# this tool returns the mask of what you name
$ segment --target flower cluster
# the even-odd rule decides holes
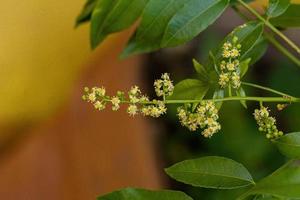
[[[174,88],[173,82],[170,79],[168,74],[167,73],[163,73],[165,74],[162,74],[161,79],[155,80],[154,85],[155,91],[157,96],[159,97],[164,96],[168,96],[172,95]]]
[[[259,131],[263,132],[265,133],[267,138],[270,139],[274,139],[279,137],[283,135],[283,132],[278,130],[276,126],[276,120],[274,117],[270,117],[268,108],[264,107],[259,108],[261,109],[256,109],[254,113],[254,117],[259,127]]]
[[[142,95],[140,89],[136,86],[135,86],[131,88],[132,89],[128,92],[129,100],[129,105],[127,109],[128,114],[131,116],[135,116],[135,115],[140,113],[145,116],[149,116],[157,118],[166,113],[167,110],[165,105],[163,101],[155,100],[150,101],[148,97],[144,95]]]
[[[149,116],[157,118],[166,113],[167,109],[165,103],[167,102],[165,98],[173,93],[174,87],[173,83],[170,79],[168,74],[164,73],[166,74],[162,74],[161,79],[155,80],[154,84],[154,88],[156,93],[158,97],[163,97],[163,100],[154,99],[150,101],[147,96],[143,95],[139,87],[137,86],[132,86],[130,90],[127,92],[127,96],[124,92],[118,91],[116,95],[112,96],[106,95],[106,91],[104,87],[94,87],[90,89],[86,87],[84,91],[83,99],[88,102],[93,104],[94,108],[98,110],[104,110],[108,104],[111,104],[112,111],[116,111],[120,109],[120,104],[128,104],[127,113],[131,116],[135,116],[139,114],[145,116]],[[180,121],[182,125],[187,127],[190,131],[195,131],[199,128],[203,129],[202,134],[205,137],[211,137],[221,129],[221,125],[217,121],[219,117],[218,114],[218,110],[214,105],[213,101],[202,101],[197,107],[193,106],[193,108],[190,104],[186,104],[183,106],[178,108],[178,116]]]
[[[85,94],[82,96],[83,100],[84,100],[93,104],[95,109],[99,110],[100,111],[105,109],[107,104],[107,103],[111,103],[113,112],[114,111],[117,111],[120,107],[121,100],[125,99],[124,98],[124,93],[119,91],[118,91],[116,96],[109,97],[111,96],[106,95],[106,91],[104,87],[98,88],[100,87],[94,87],[90,89],[87,87],[85,87],[84,90]]]
[[[178,114],[177,114],[182,125],[186,127],[191,131],[195,131],[199,128],[204,129],[201,134],[205,137],[211,137],[221,129],[221,126],[217,121],[219,117],[218,114],[218,109],[217,109],[212,101],[202,101],[195,110],[196,111],[189,111],[192,109],[189,107],[179,107],[178,110]]]
[[[83,96],[83,100],[92,103],[97,110],[104,110],[109,102],[110,103],[113,111],[119,110],[121,102],[122,103],[128,104],[127,112],[130,116],[134,116],[138,114],[141,114],[145,116],[149,116],[157,118],[166,113],[167,109],[165,105],[164,101],[158,100],[155,99],[151,101],[147,96],[143,95],[139,87],[137,86],[132,86],[128,92],[126,97],[124,92],[118,91],[115,96],[110,96],[106,95],[106,91],[104,87],[98,88],[100,87],[94,87],[90,89],[86,87],[84,90],[85,94]],[[155,89],[157,96],[161,96],[165,97],[171,95],[174,89],[174,86],[167,73],[166,73],[161,76],[161,79],[156,80],[154,84]]]
[[[157,118],[166,113],[167,109],[163,101],[155,100],[154,100],[152,105],[146,105],[142,106],[141,111],[141,113],[145,116],[150,116],[156,118]]]
[[[238,67],[240,63],[239,61],[241,45],[239,44],[238,43],[238,39],[235,35],[232,40],[232,42],[228,42],[228,41],[223,44],[223,50],[222,55],[223,59],[220,64],[221,74],[220,72],[219,79],[219,85],[223,88],[227,87],[229,85],[236,89],[240,87],[241,83],[240,78]]]

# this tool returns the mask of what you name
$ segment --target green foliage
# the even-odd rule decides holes
[[[250,61],[251,63],[251,58],[249,58],[241,62],[239,66],[240,76],[242,77],[247,73],[249,66]]]
[[[175,99],[173,100],[180,99],[192,100],[196,99],[199,100],[203,99],[209,88],[209,85],[206,83],[200,80],[196,79],[186,79],[182,81],[175,85],[175,88],[173,94],[167,99]]]
[[[290,0],[269,0],[269,5],[266,13],[268,16],[269,17],[275,17],[279,16],[285,12],[288,8],[290,5]]]
[[[222,89],[219,88],[215,90],[213,95],[213,99],[221,99],[225,97],[225,91],[226,90]],[[222,105],[222,102],[217,102],[216,105],[218,109],[220,109]]]
[[[291,4],[287,10],[286,11],[286,12],[279,16],[274,18],[270,19],[270,22],[274,25],[278,27],[286,28],[293,27],[300,27],[300,14],[299,9],[300,11],[300,5],[298,4]]]
[[[248,51],[244,58],[251,58],[251,60],[249,64],[249,66],[253,65],[255,63],[260,59],[261,59],[266,52],[268,47],[268,43],[264,36],[261,36],[254,44],[252,48],[252,50]]]
[[[199,63],[196,59],[193,59],[193,64],[195,71],[199,74],[200,80],[205,81],[205,82],[209,81],[209,77],[210,78],[208,73],[203,65]]]
[[[122,58],[132,54],[148,52],[162,48],[176,46],[187,42],[192,39],[217,19],[223,12],[228,5],[228,0],[185,0],[177,1],[171,0],[161,1],[151,0],[147,6],[143,14],[141,24],[138,28],[136,34],[131,38],[129,43],[122,54]]]
[[[197,159],[191,160],[187,160],[176,164],[170,167],[165,170],[168,175],[174,179],[181,182],[195,186],[208,188],[225,189],[231,189],[248,186],[254,184],[255,184],[250,174],[244,166],[230,159],[221,157],[216,157],[212,156],[210,157],[204,157]]]
[[[300,132],[296,132],[294,133],[290,133],[283,136],[273,141],[278,148],[281,153],[286,156],[290,158],[300,158]]]
[[[162,47],[167,47],[174,46],[185,43],[190,40],[197,35],[206,28],[212,23],[221,15],[228,5],[228,0],[190,0],[184,7],[177,12],[175,16],[171,19],[166,28],[161,44]]]
[[[104,0],[99,0],[95,6],[96,1],[88,1],[77,20],[77,25],[91,18],[91,44],[93,49],[106,38],[106,36],[112,33],[117,32],[129,27],[142,13],[142,18],[141,23],[136,32],[132,37],[122,55],[124,57],[133,54],[152,51],[161,48],[175,46],[185,43],[192,39],[216,20],[221,15],[228,5],[228,0],[183,0],[179,1],[169,0],[164,1],[150,0],[148,4],[148,0],[120,0],[116,1]]]
[[[252,21],[240,26],[235,29],[227,36],[225,38],[218,48],[212,53],[216,56],[215,57],[217,62],[221,62],[220,61],[222,57],[222,45],[227,41],[231,41],[235,35],[238,39],[238,43],[240,43],[242,47],[241,50],[241,60],[247,59],[251,57],[248,56],[251,55],[253,51],[256,51],[255,46],[256,48],[257,42],[261,40],[263,29],[263,24],[259,22]],[[251,59],[253,59],[252,56]]]
[[[281,198],[290,199],[288,198],[295,199],[299,199],[300,195],[300,164],[299,160],[292,160],[274,172],[274,173],[258,182],[255,186],[239,198],[240,200],[245,199],[250,196],[252,195],[261,194],[265,194],[270,195]]]
[[[237,0],[230,0],[230,4],[233,5],[238,4]],[[249,3],[255,0],[246,0],[243,2]]]
[[[240,88],[236,90],[236,95],[239,97],[246,97],[247,96],[245,91],[241,86]],[[240,101],[243,106],[243,107],[247,109],[247,105],[245,100],[240,100]]]
[[[239,100],[243,106],[247,108],[246,100],[260,102],[261,110],[255,110],[256,116],[261,130],[277,130],[275,118],[269,116],[269,110],[262,106],[263,102],[282,102],[282,109],[289,103],[299,103],[300,99],[269,88],[249,83],[242,84],[271,92],[280,97],[248,97],[245,90],[241,86],[241,78],[245,76],[250,66],[259,60],[265,53],[268,47],[267,40],[294,62],[300,66],[300,61],[295,57],[268,33],[264,33],[264,27],[267,27],[280,37],[291,47],[300,54],[300,49],[274,26],[285,28],[300,26],[300,5],[290,4],[290,0],[270,0],[265,16],[262,16],[256,11],[245,3],[251,1],[233,0],[104,0],[88,0],[76,21],[77,26],[91,19],[91,45],[94,49],[110,34],[124,30],[139,21],[136,31],[131,37],[121,56],[125,57],[135,54],[150,52],[163,48],[174,47],[186,43],[191,40],[217,20],[229,5],[239,12],[238,4],[242,5],[256,17],[256,21],[248,21],[228,34],[217,48],[209,53],[209,57],[203,66],[194,58],[193,63],[197,79],[184,79],[174,86],[171,80],[157,80],[155,84],[157,96],[161,96],[162,100],[150,100],[144,96],[139,96],[141,92],[137,86],[133,87],[129,93],[129,101],[125,101],[124,95],[113,99],[108,99],[103,88],[97,89],[104,91],[99,102],[99,92],[90,93],[84,97],[88,102],[93,103],[94,107],[100,109],[99,105],[109,102],[119,106],[119,103],[129,103],[128,112],[134,115],[138,112],[142,113],[146,116],[159,116],[166,113],[167,109],[166,104],[182,103],[181,112],[176,113],[183,124],[194,131],[199,128],[215,133],[214,129],[221,130],[221,125],[215,121],[219,118],[218,113],[223,101]],[[228,158],[211,156],[180,162],[170,167],[165,170],[168,175],[176,180],[193,186],[217,189],[232,189],[253,186],[238,199],[257,200],[300,198],[300,161],[292,160],[272,174],[255,184],[250,174],[244,166]],[[141,189],[128,188],[116,191],[98,198],[100,200],[154,199],[191,200],[189,196],[181,192],[167,190],[157,191],[152,191]],[[292,133],[279,137],[284,133],[280,132],[272,141],[283,155],[294,159],[300,159],[300,132]],[[231,96],[233,87],[236,96]],[[206,95],[212,97],[202,101]],[[193,113],[199,103],[202,107],[197,107],[197,112]],[[193,108],[192,111],[187,112],[187,108]],[[169,77],[167,73],[161,77]],[[168,96],[166,92],[173,95]]]
[[[84,6],[81,12],[78,16],[76,20],[76,24],[75,25],[76,27],[90,20],[92,13],[96,5],[97,1],[98,0],[87,0],[87,1]]]
[[[179,1],[173,0],[166,0],[162,1],[150,0],[145,9],[143,13],[141,22],[137,30],[135,35],[133,35],[123,53],[122,52],[122,57],[127,57],[128,55],[140,53],[149,52],[156,50],[160,48],[161,41],[164,35],[166,27],[167,27],[169,22],[176,13],[190,0],[183,0]]]
[[[129,27],[136,21],[141,14],[148,0],[119,0],[115,1],[107,0],[99,0],[97,3],[95,8],[92,14],[91,21],[91,44],[92,48],[94,48],[105,39],[108,34],[112,33],[117,32]]]
[[[155,200],[164,200],[168,199],[177,200],[192,200],[192,198],[181,192],[177,191],[166,190],[154,191],[142,189],[132,188],[127,188],[122,190],[116,191],[100,197],[98,197],[98,200]]]

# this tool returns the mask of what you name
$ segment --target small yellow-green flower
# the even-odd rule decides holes
[[[218,118],[218,111],[213,102],[211,101],[207,101],[205,102],[201,102],[201,103],[197,108],[195,111],[190,111],[187,109],[183,107],[179,107],[177,111],[177,115],[182,125],[186,127],[191,131],[195,131],[199,128],[203,129],[201,133],[204,137],[211,137],[221,129],[221,125],[217,122]]]
[[[283,133],[282,131],[278,131],[276,124],[276,120],[274,117],[270,117],[269,111],[268,108],[264,107],[259,108],[261,109],[255,109],[254,114],[253,112],[254,116],[255,120],[256,120],[259,127],[259,131],[260,131],[266,134],[266,137],[269,139],[274,139],[279,137],[283,135]]]
[[[240,51],[241,46],[238,42],[238,37],[234,36],[231,43],[228,41],[223,44],[223,51],[222,53],[223,59],[220,64],[221,73],[219,75],[219,82],[218,82],[221,88],[225,88],[230,85],[234,88],[238,89],[239,88],[241,84],[240,77],[238,71]]]

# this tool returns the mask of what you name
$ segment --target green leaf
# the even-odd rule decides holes
[[[112,33],[118,32],[131,26],[140,16],[148,0],[99,0],[92,14],[91,23],[91,42],[92,48],[94,48],[105,39],[106,36]]]
[[[242,56],[245,58],[251,58],[249,65],[250,66],[257,62],[266,52],[268,47],[268,43],[264,36],[261,36],[255,43],[251,50],[247,52]]]
[[[226,37],[219,46],[213,53],[215,57],[215,62],[218,64],[222,59],[222,47],[225,42],[229,41],[231,42],[234,36],[238,36],[238,41],[241,45],[241,55],[240,59],[243,60],[250,58],[252,58],[250,56],[255,54],[256,48],[259,43],[257,42],[262,40],[263,26],[262,22],[258,22],[252,21],[254,22],[249,22],[236,28],[227,36]],[[210,68],[214,68],[214,65],[212,60],[210,59],[208,64]]]
[[[253,200],[287,200],[289,199],[285,199],[278,197],[277,197],[270,195],[258,195],[253,198],[250,199]]]
[[[223,89],[217,89],[214,91],[213,98],[214,99],[219,99],[224,98],[225,94],[225,90]],[[219,109],[220,109],[223,103],[224,102],[219,101],[221,102],[215,102],[216,107]]]
[[[238,0],[230,0],[230,4],[232,5],[236,4],[240,4],[236,1]],[[249,3],[255,0],[244,0],[245,3]]]
[[[273,141],[274,143],[282,154],[290,158],[300,158],[300,132],[295,132],[293,133],[285,134],[285,135]]]
[[[247,72],[249,67],[249,63],[251,62],[251,58],[249,58],[245,60],[240,63],[239,68],[240,77],[242,78]]]
[[[246,97],[246,94],[243,88],[241,87],[239,87],[236,91],[236,95],[239,97]],[[240,100],[240,102],[243,106],[243,107],[247,109],[247,105],[245,100]]]
[[[164,36],[161,43],[161,47],[167,47],[176,46],[185,43],[190,40],[197,36],[200,32],[204,30],[218,18],[222,14],[229,4],[229,0],[190,0],[183,8],[178,11],[168,24],[165,31]]]
[[[130,55],[149,52],[166,47],[176,46],[190,40],[206,28],[217,19],[227,6],[229,0],[166,0],[160,1],[154,0],[150,0],[143,13],[141,23],[136,32],[131,38],[125,49],[122,53],[121,57],[124,58]]]
[[[201,79],[201,80],[206,81],[209,79],[209,76],[204,66],[201,64],[195,59],[193,59],[193,65],[195,70],[198,74]]]
[[[298,160],[292,160],[283,166],[267,177],[258,182],[254,187],[244,194],[239,198],[240,200],[245,199],[250,196],[252,195],[259,194],[263,194],[272,195],[280,198],[284,198],[299,199],[300,195],[300,161]]]
[[[212,62],[212,64],[214,67],[215,72],[218,74],[220,74],[221,73],[218,67],[216,59],[213,53],[211,52],[213,51],[209,51],[209,57]]]
[[[76,22],[75,27],[77,27],[83,23],[84,23],[90,20],[92,13],[96,5],[97,1],[98,0],[87,0],[87,1],[84,6],[81,12],[76,19]]]
[[[162,39],[166,28],[169,22],[176,13],[183,7],[185,3],[189,2],[191,0],[166,0],[160,1],[154,0],[150,0],[145,9],[142,15],[141,23],[136,32],[131,38],[125,49],[122,53],[121,57],[123,58],[135,54],[149,52],[156,50],[160,48],[160,42]]]
[[[235,29],[230,37],[234,36],[234,35],[238,37],[239,38],[238,42],[242,45],[241,50],[241,60],[251,58],[247,56],[252,52],[250,51],[256,51],[255,47],[257,42],[261,39],[263,31],[263,24],[259,22],[250,22],[245,24],[245,27],[239,27]]]
[[[187,160],[176,164],[170,167],[165,170],[168,175],[177,181],[196,186],[208,188],[223,189],[231,189],[243,187],[248,186],[255,183],[254,182],[250,174],[244,166],[230,159],[221,157],[210,156],[192,160]]]
[[[286,11],[286,12],[279,16],[274,18],[270,19],[270,22],[274,25],[278,27],[284,28],[295,27],[300,27],[300,14],[299,9],[300,11],[300,5],[298,4],[291,4],[287,10]]]
[[[290,5],[290,0],[269,0],[269,5],[267,9],[267,13],[266,11],[267,16],[271,17],[275,17],[279,16],[285,12],[288,8]]]
[[[91,20],[91,27],[90,34],[91,46],[93,49],[97,47],[97,45],[103,41],[105,37],[105,36],[103,33],[103,29],[105,22],[105,20],[112,8],[116,5],[117,1],[105,0],[99,0],[97,3],[95,8],[92,13]]]
[[[185,193],[177,191],[166,190],[162,190],[156,191],[142,189],[134,188],[127,188],[117,191],[113,192],[97,198],[99,200],[168,200],[166,199],[173,200],[192,200],[192,198],[185,194]]]
[[[168,99],[177,100],[177,99],[186,100],[201,100],[206,94],[209,88],[209,85],[206,83],[200,80],[196,79],[186,79],[182,81],[175,85],[174,91],[172,95],[168,97]]]

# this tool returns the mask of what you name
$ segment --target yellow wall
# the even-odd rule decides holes
[[[46,115],[61,103],[82,63],[87,59],[89,52],[88,30],[87,26],[74,30],[74,19],[79,12],[85,0],[65,0],[61,1],[53,0],[31,0],[21,1],[1,0],[0,15],[1,20],[0,29],[0,126],[8,122],[31,121]]]

